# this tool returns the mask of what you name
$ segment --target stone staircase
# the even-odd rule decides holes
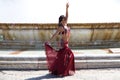
[[[97,55],[93,54],[75,54],[75,65],[76,69],[82,69],[97,68],[116,68],[120,67],[120,54],[95,54]],[[30,70],[47,69],[47,66],[46,57],[41,55],[42,56],[0,56],[0,69],[11,70],[11,69],[14,70]]]

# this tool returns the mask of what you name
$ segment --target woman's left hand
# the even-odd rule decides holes
[[[67,9],[69,7],[69,3],[67,3],[66,6]]]

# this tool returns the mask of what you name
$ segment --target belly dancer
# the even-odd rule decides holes
[[[49,72],[52,74],[60,76],[64,76],[73,75],[75,73],[75,69],[74,56],[73,52],[71,50],[68,45],[69,40],[70,36],[70,29],[67,25],[68,15],[68,11],[69,5],[67,2],[66,7],[66,16],[62,15],[59,17],[58,27],[56,31],[53,35],[48,42],[45,43],[45,49],[47,60]],[[61,48],[57,51],[51,47],[48,43],[50,43],[54,37],[58,36],[56,35],[60,35],[61,37],[60,44]]]

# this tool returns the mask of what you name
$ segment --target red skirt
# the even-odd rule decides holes
[[[71,49],[66,46],[65,46],[61,49],[58,51],[54,50],[49,44],[45,43],[45,50],[47,58],[48,68],[49,70],[52,74],[62,76],[73,75],[75,72],[74,58],[74,54],[72,53]]]

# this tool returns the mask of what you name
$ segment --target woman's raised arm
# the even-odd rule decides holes
[[[67,3],[66,6],[66,22],[68,19],[68,13],[69,3]]]

